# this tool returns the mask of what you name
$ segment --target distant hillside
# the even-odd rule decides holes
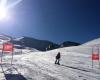
[[[23,48],[26,47],[34,48],[41,51],[45,51],[47,47],[48,49],[46,50],[50,50],[55,49],[59,47],[60,46],[52,42],[45,40],[40,40],[29,37],[20,37],[22,38],[17,38],[12,41],[12,43],[16,44],[17,45],[21,45]]]
[[[80,45],[80,43],[79,43],[68,41],[64,42],[61,44],[61,47],[65,47],[76,46]]]
[[[26,48],[26,47],[28,48],[32,48],[42,51],[48,50],[52,50],[57,48],[64,47],[77,46],[81,44],[79,43],[68,41],[64,42],[59,45],[54,43],[50,41],[44,40],[40,40],[30,37],[25,37],[27,36],[16,38],[6,35],[0,35],[0,42],[1,44],[10,40],[11,37],[12,39],[12,41],[10,41],[16,45],[14,45],[16,49],[17,48],[21,49],[22,48]]]

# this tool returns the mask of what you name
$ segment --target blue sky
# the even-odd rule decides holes
[[[98,3],[97,0],[23,0],[22,2],[10,10],[9,11],[11,16],[11,20],[7,21],[0,22],[0,32],[6,34],[13,36],[29,36],[35,38],[45,40],[49,40],[58,43],[60,43],[64,41],[73,41],[83,43],[93,39],[98,38],[100,37],[100,8]]]

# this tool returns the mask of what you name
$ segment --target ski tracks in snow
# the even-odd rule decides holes
[[[45,79],[40,78],[42,79],[39,79],[40,80],[46,80],[44,79],[49,80],[100,80],[100,76],[97,75],[91,72],[88,72],[87,70],[87,72],[83,70],[79,70],[75,69],[62,66],[56,65],[52,63],[48,62],[50,61],[44,60],[36,60],[34,59],[36,58],[32,59],[32,61],[28,60],[26,61],[24,66],[27,66],[27,68],[32,68],[29,70],[33,73],[29,75],[31,75],[37,72],[40,73],[38,75],[44,76],[45,74],[45,77],[42,77]],[[47,78],[50,77],[49,79]],[[35,79],[37,80],[38,80],[38,79]]]

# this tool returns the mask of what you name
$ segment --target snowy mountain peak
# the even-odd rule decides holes
[[[4,43],[11,40],[12,37],[7,35],[1,34],[0,35],[0,44]]]
[[[16,38],[13,40],[18,41],[19,41],[25,37],[18,37],[20,38]]]

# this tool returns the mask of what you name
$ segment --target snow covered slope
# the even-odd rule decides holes
[[[100,38],[96,39],[95,39],[84,44],[82,45],[88,46],[92,46],[90,47],[95,46],[100,46]]]
[[[14,58],[13,64],[14,65],[10,66],[10,62],[11,56],[4,56],[3,59],[3,64],[0,69],[0,80],[4,80],[6,78],[8,80],[100,80],[100,69],[98,69],[98,64],[95,60],[94,66],[95,65],[93,69],[92,70],[91,55],[91,47],[89,46],[85,46],[81,45],[83,46],[72,47],[56,49],[51,51],[43,52],[32,52],[25,54],[19,55],[15,55]],[[62,65],[56,65],[54,64],[56,55],[60,50],[62,58],[61,59],[60,64]],[[11,74],[16,74],[12,76]],[[9,79],[8,76],[5,75],[9,75]],[[20,77],[17,76],[20,75]]]

